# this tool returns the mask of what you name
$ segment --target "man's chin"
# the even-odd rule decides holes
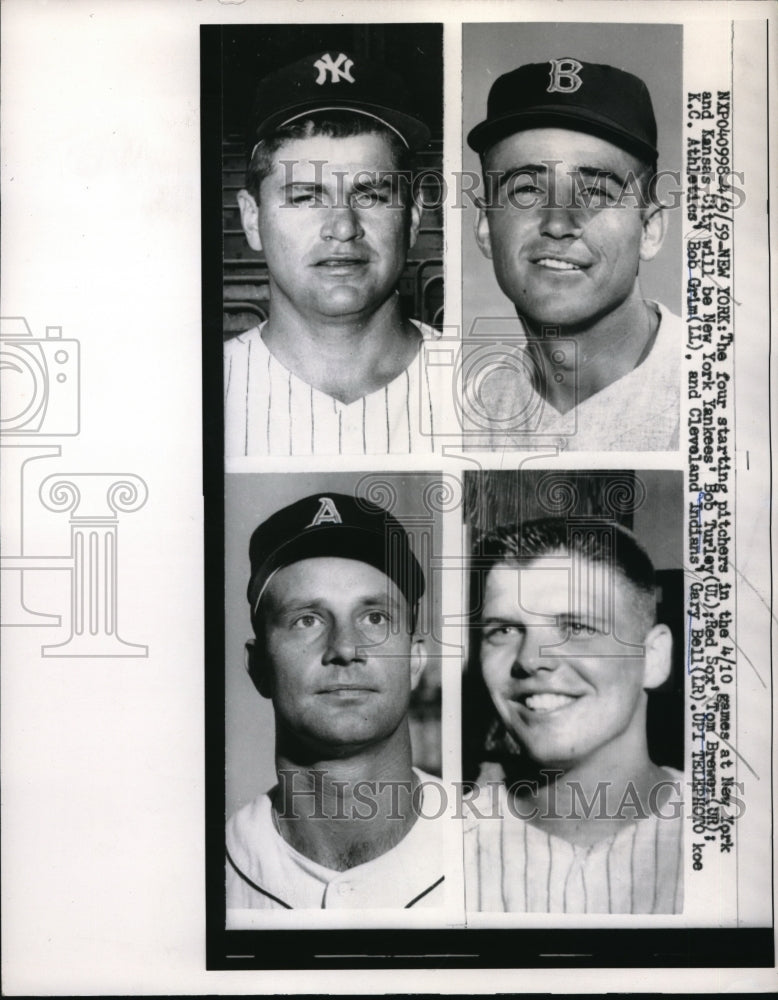
[[[575,755],[571,747],[548,740],[544,741],[533,738],[533,734],[514,730],[512,734],[527,759],[536,770],[546,769],[555,770],[566,770],[575,762]]]
[[[343,289],[337,288],[330,293],[321,297],[315,302],[313,311],[322,317],[328,319],[341,319],[346,320],[372,314],[378,307],[378,303],[374,301],[373,297],[357,289]]]
[[[309,308],[326,318],[354,318],[373,315],[394,293],[395,284],[376,284],[366,276],[361,280],[348,280],[327,282],[312,289],[313,293],[308,300]]]
[[[547,302],[541,301],[523,301],[515,303],[517,314],[526,321],[535,330],[546,328],[561,329],[569,333],[581,329],[585,329],[595,321],[597,315],[594,311],[582,307],[581,301],[565,301],[566,297],[558,297]]]
[[[380,743],[384,737],[383,733],[378,731],[377,726],[372,727],[364,726],[343,726],[345,727],[328,729],[320,732],[315,739],[310,742],[311,749],[315,750],[317,755],[331,759],[347,758],[365,749]]]

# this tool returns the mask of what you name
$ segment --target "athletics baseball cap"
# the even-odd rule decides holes
[[[344,494],[330,492],[313,494],[278,511],[256,528],[251,537],[249,548],[251,572],[247,595],[254,616],[261,597],[275,572],[300,560],[323,556],[329,556],[352,559],[372,565],[391,579],[413,607],[424,593],[425,581],[423,572],[411,549],[407,532],[397,519],[383,508],[369,501]]]
[[[474,151],[482,153],[508,135],[532,128],[554,126],[585,132],[604,139],[651,163],[657,159],[657,128],[650,95],[644,82],[635,75],[612,66],[582,62],[570,57],[534,64],[524,65],[499,77],[491,87],[488,98],[486,119],[471,130],[467,142]]]
[[[253,145],[280,128],[308,115],[347,110],[365,116],[387,127],[398,135],[408,148],[416,150],[426,146],[430,138],[429,128],[416,116],[410,97],[400,76],[366,58],[361,59],[342,51],[333,50],[310,55],[267,76],[259,83],[256,97]]]

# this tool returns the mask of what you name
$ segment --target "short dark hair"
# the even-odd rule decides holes
[[[370,134],[382,136],[386,141],[392,153],[392,170],[407,175],[410,182],[415,165],[414,157],[399,135],[376,120],[352,111],[345,110],[328,112],[326,116],[318,114],[308,115],[279,128],[256,144],[250,155],[246,176],[246,189],[258,203],[261,183],[274,170],[274,156],[284,142],[323,135],[332,138],[349,138],[354,136]]]
[[[489,570],[498,564],[519,565],[529,563],[543,556],[561,552],[583,558],[592,563],[611,565],[637,592],[639,607],[649,627],[655,623],[657,593],[655,568],[649,556],[631,532],[612,520],[588,519],[580,525],[566,518],[550,517],[495,528],[483,535],[477,544],[475,560],[483,582]]]

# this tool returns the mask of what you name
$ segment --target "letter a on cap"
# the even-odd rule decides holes
[[[582,63],[574,59],[565,58],[549,60],[550,83],[547,89],[548,93],[558,92],[563,93],[574,93],[583,85],[579,74],[583,67]]]
[[[342,79],[350,83],[356,82],[350,73],[354,62],[341,51],[334,61],[328,52],[313,63],[318,71],[318,75],[315,82],[319,85],[323,85],[329,78],[329,83],[335,83]]]
[[[314,527],[323,524],[342,524],[342,519],[333,501],[330,497],[320,497],[319,500],[320,507],[313,519],[308,527]]]

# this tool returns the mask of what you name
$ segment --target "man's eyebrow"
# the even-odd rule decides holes
[[[323,185],[314,181],[292,181],[281,186],[281,190],[285,192],[290,192],[301,189],[307,191],[320,192],[324,190]]]
[[[507,625],[523,627],[529,627],[555,624],[562,628],[577,624],[599,628],[607,624],[607,620],[593,612],[571,610],[545,614],[546,613],[527,611],[525,618],[512,613],[491,616],[478,620],[478,626],[487,627],[491,625]]]
[[[287,614],[306,609],[314,610],[327,609],[328,602],[326,597],[292,598],[288,600],[280,601],[271,594],[267,594],[263,598],[270,610],[276,614]],[[394,609],[400,608],[402,604],[384,591],[377,591],[362,596],[355,605],[358,609],[373,607],[388,607]]]
[[[626,183],[627,178],[612,169],[585,164],[573,168],[569,171],[569,175],[580,175],[586,178],[612,180],[622,186]],[[534,176],[548,173],[548,164],[529,164],[512,166],[499,172],[500,179],[499,183],[501,188],[517,177],[526,176]]]
[[[324,606],[325,602],[323,598],[318,598],[314,597],[310,598],[293,598],[289,600],[280,600],[271,593],[263,595],[262,601],[273,614],[282,615],[299,611],[305,609],[317,610]]]
[[[595,612],[579,611],[569,611],[571,612],[561,613],[557,616],[558,623],[560,627],[569,627],[573,625],[581,625],[585,627],[590,627],[601,630],[610,623],[610,619],[604,618]]]
[[[358,193],[365,192],[382,192],[392,190],[396,182],[391,175],[382,172],[381,174],[372,174],[368,172],[366,175],[358,175],[353,184],[353,190]]]
[[[363,596],[359,602],[359,606],[363,608],[374,607],[387,607],[393,610],[398,610],[401,606],[399,602],[385,591]]]
[[[548,166],[545,164],[524,164],[510,167],[504,170],[499,172],[500,177],[499,186],[503,187],[510,181],[518,176],[531,175],[535,175],[543,173],[548,173]],[[497,173],[497,171],[489,171],[489,173]]]
[[[582,165],[570,172],[573,174],[579,174],[586,178],[613,180],[621,186],[625,185],[626,179],[618,173],[608,168]]]
[[[479,620],[478,625],[483,628],[495,625],[504,625],[520,627],[526,624],[515,615],[507,614],[509,615],[490,616]]]

